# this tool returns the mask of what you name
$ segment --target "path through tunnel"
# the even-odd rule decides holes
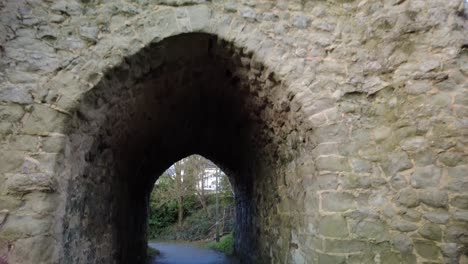
[[[63,223],[63,263],[143,263],[146,252],[146,228],[149,195],[158,175],[176,161],[191,154],[200,154],[216,163],[229,177],[236,196],[235,246],[240,257],[250,263],[258,259],[261,241],[272,230],[265,227],[275,225],[284,220],[275,213],[278,200],[278,181],[284,181],[285,165],[297,155],[297,146],[303,144],[300,114],[291,103],[293,96],[271,70],[256,61],[254,54],[212,35],[197,33],[191,33],[168,38],[143,49],[107,72],[99,83],[84,96],[69,127],[71,135],[65,165],[69,173],[67,182],[63,187],[67,192]]]

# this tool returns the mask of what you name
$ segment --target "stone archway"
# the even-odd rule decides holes
[[[145,261],[147,208],[149,195],[156,179],[166,168],[179,159],[194,153],[202,154],[214,161],[229,174],[236,196],[236,249],[246,262],[264,262],[266,257],[256,253],[260,250],[259,241],[271,241],[276,236],[267,227],[273,224],[278,225],[289,220],[279,217],[275,212],[279,197],[276,183],[284,180],[285,164],[295,159],[307,142],[298,140],[305,131],[301,129],[300,114],[292,110],[290,102],[293,97],[276,76],[247,52],[235,47],[230,43],[208,34],[192,33],[171,37],[147,47],[106,73],[101,81],[85,95],[70,124],[70,154],[64,158],[69,170],[63,219],[63,261],[67,263],[96,263],[100,262],[139,263]]]
[[[141,222],[144,204],[136,203],[137,217],[133,219],[126,214],[132,200],[141,200],[141,193],[154,179],[143,176],[160,171],[180,156],[198,152],[213,160],[229,172],[241,195],[239,228],[253,228],[249,235],[238,234],[237,245],[242,255],[254,250],[258,260],[275,263],[393,263],[438,262],[457,263],[466,256],[467,224],[466,79],[466,0],[403,1],[185,1],[129,2],[64,0],[60,1],[8,1],[0,6],[0,72],[0,256],[12,263],[57,263],[61,261],[104,258],[124,260],[143,256],[142,243],[127,244],[124,239],[132,233],[143,233]],[[205,112],[189,111],[191,119],[183,128],[194,133],[173,133],[152,138],[149,133],[160,131],[154,123],[178,127],[167,115],[157,119],[146,110],[179,99],[191,110],[203,100],[195,99],[194,91],[203,91],[203,97],[222,99],[223,105],[201,108]],[[230,116],[241,126],[233,128],[221,117],[223,133],[207,124],[205,132],[195,125],[220,117]],[[185,82],[179,83],[157,79],[159,90],[143,84],[166,74]],[[177,150],[164,161],[148,145]],[[168,142],[155,142],[163,136],[182,138],[177,146],[165,146]],[[215,83],[233,87],[228,94],[215,93]],[[157,52],[173,50],[173,63],[163,64],[166,55]],[[192,139],[194,135],[211,141],[205,149]],[[204,69],[191,77],[183,70],[200,68]],[[156,98],[170,97],[175,100],[151,103]],[[206,63],[198,65],[189,58],[203,58]],[[177,67],[177,53],[187,62]],[[103,165],[116,160],[115,170]],[[220,145],[222,135],[233,140]],[[226,155],[225,149],[236,149],[233,156]],[[186,49],[183,43],[192,45],[201,49]],[[179,122],[185,112],[175,112]],[[108,222],[94,225],[100,217]],[[130,142],[124,135],[136,135]],[[79,249],[72,239],[82,242]],[[123,253],[115,253],[117,248],[125,249]],[[159,110],[167,113],[170,106]],[[174,47],[162,45],[174,42]],[[173,91],[168,86],[180,87]]]

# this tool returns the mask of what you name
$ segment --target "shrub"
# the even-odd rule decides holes
[[[222,237],[219,242],[214,241],[207,244],[206,247],[222,252],[231,257],[234,253],[234,237],[232,231],[231,233],[227,235]]]
[[[154,257],[160,254],[160,251],[158,249],[154,248],[148,246],[147,253],[148,257]]]

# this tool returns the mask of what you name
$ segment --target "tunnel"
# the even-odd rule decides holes
[[[298,146],[305,144],[300,114],[291,102],[294,97],[272,71],[257,61],[254,54],[210,34],[190,33],[174,36],[148,46],[108,70],[97,85],[84,95],[68,126],[70,138],[66,152],[69,181],[62,186],[67,193],[63,217],[63,253],[61,257],[64,263],[144,263],[146,256],[146,233],[149,195],[156,180],[171,164],[189,155],[198,154],[210,159],[227,174],[235,192],[235,245],[237,254],[247,263],[262,263],[270,253],[258,254],[266,237],[280,235],[267,232],[288,218],[277,214],[278,188],[285,179],[285,165],[298,155]]]

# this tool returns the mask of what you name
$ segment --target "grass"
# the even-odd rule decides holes
[[[219,242],[214,241],[207,244],[206,243],[206,247],[222,252],[231,257],[234,253],[234,239],[232,231],[231,233],[227,235],[222,237]]]

